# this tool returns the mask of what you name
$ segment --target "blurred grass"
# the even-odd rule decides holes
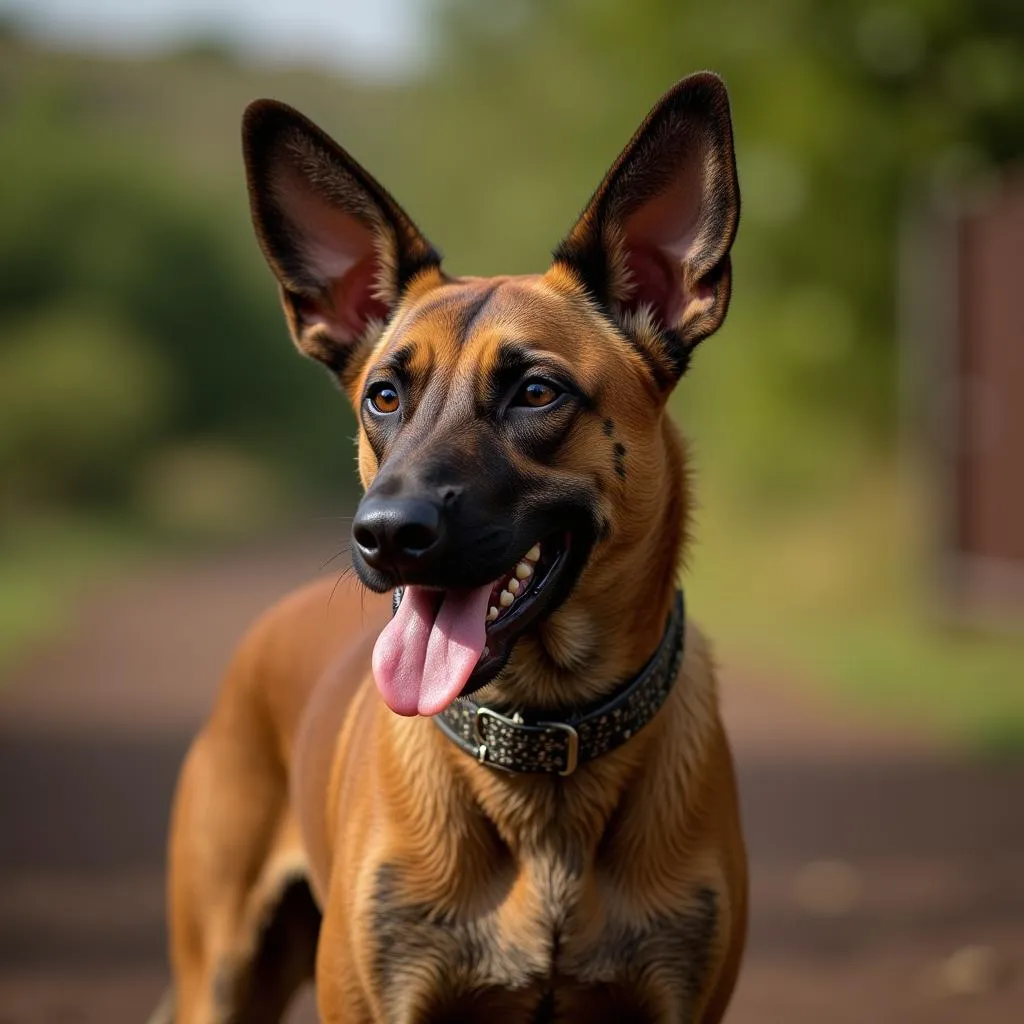
[[[855,484],[834,499],[809,503],[801,510],[789,506],[784,513],[739,500],[713,472],[697,482],[700,499],[688,579],[689,609],[734,661],[756,667],[763,676],[791,675],[799,685],[823,690],[839,709],[848,704],[985,754],[1024,753],[1024,635],[994,634],[956,624],[946,613],[929,583],[929,537],[922,534],[924,487],[917,475],[891,463],[862,469]]]
[[[6,519],[0,537],[0,686],[13,663],[31,649],[53,641],[73,626],[74,614],[89,594],[130,574],[152,571],[155,565],[203,557],[204,553],[242,544],[272,544],[285,530],[294,531],[298,522],[308,526],[310,515],[298,513],[293,496],[259,463],[232,450],[208,446],[183,446],[169,451],[150,468],[140,486],[138,507],[120,515],[91,515],[81,512],[57,512]]]
[[[908,188],[946,194],[971,174],[987,174],[1024,153],[1023,7],[913,0],[896,12],[867,0],[660,4],[518,3],[508,19],[474,0],[439,0],[439,59],[423,80],[373,85],[298,69],[258,67],[219,50],[133,61],[48,52],[11,35],[0,40],[0,363],[9,396],[0,413],[0,665],[66,626],[83,583],[143,566],[166,547],[220,542],[293,522],[300,508],[335,506],[352,494],[352,423],[342,398],[291,350],[250,228],[239,153],[238,118],[247,101],[266,94],[292,103],[328,129],[398,197],[459,273],[536,271],[656,96],[684,72],[709,65],[724,73],[732,91],[745,215],[735,250],[735,293],[727,327],[702,347],[672,403],[694,441],[698,508],[689,587],[691,610],[732,653],[888,716],[919,722],[982,750],[1024,749],[1024,641],[956,630],[941,618],[929,576],[931,510],[919,467],[896,463],[896,223]]]
[[[153,555],[152,538],[139,535],[132,524],[75,517],[40,519],[5,529],[0,549],[0,685],[12,662],[29,648],[48,642],[70,627],[83,591],[122,574],[144,567]]]

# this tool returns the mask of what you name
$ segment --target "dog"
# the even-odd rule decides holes
[[[185,1024],[278,1021],[298,987],[315,976],[319,1015],[332,1024],[457,1022],[718,1022],[736,983],[746,935],[748,875],[732,758],[719,714],[709,642],[686,615],[677,579],[691,505],[686,448],[665,407],[697,344],[720,327],[728,308],[739,199],[727,92],[715,74],[684,78],[657,103],[607,174],[543,275],[453,277],[402,208],[354,159],[301,114],[275,101],[257,100],[244,112],[243,143],[253,222],[298,349],[327,368],[357,410],[359,473],[365,490],[352,523],[353,582],[318,581],[287,597],[253,626],[230,663],[213,712],[184,760],[174,801],[169,849],[169,917],[173,989],[157,1017]]]

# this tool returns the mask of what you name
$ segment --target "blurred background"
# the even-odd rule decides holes
[[[343,568],[348,514],[356,501],[352,414],[320,370],[295,355],[249,224],[237,131],[243,105],[260,95],[286,100],[314,118],[387,185],[459,273],[537,271],[655,99],[685,72],[715,68],[731,87],[743,205],[731,311],[725,328],[701,347],[671,406],[691,437],[698,507],[687,577],[689,606],[718,642],[754,857],[755,913],[748,969],[730,1020],[1017,1021],[1024,1010],[1024,768],[1024,6],[1017,0],[553,0],[376,0],[289,0],[0,0],[0,821],[0,1020],[136,1020],[163,984],[162,845],[173,775],[239,630],[269,601],[310,576]]]

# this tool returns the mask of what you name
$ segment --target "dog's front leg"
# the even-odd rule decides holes
[[[358,913],[353,894],[353,874],[340,870],[336,863],[325,905],[316,964],[316,987],[319,1016],[322,1024],[383,1024],[387,1020],[381,1008],[373,1003],[369,956],[364,943],[358,941],[358,929],[354,924]]]

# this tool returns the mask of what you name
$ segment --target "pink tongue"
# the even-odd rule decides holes
[[[436,715],[452,703],[466,684],[482,653],[485,643],[485,620],[491,589],[491,584],[466,591],[445,591],[438,609],[438,592],[412,586],[406,587],[398,611],[381,633],[374,647],[372,661],[374,678],[384,700],[391,710],[402,715]]]

